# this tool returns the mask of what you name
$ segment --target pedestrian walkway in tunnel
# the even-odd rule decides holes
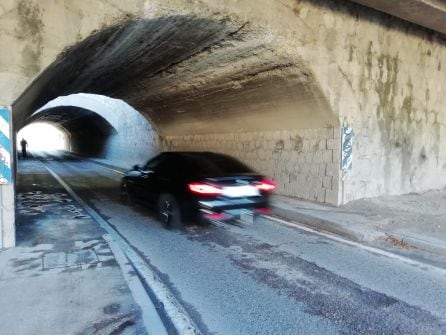
[[[41,162],[31,159],[19,161],[17,187],[17,247],[0,252],[0,290],[2,294],[2,304],[0,304],[0,321],[3,326],[2,334],[111,334],[115,332],[122,334],[146,334],[141,310],[134,299],[111,247],[104,238],[106,232],[88,215],[84,211],[47,171]]]

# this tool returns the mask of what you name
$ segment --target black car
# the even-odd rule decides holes
[[[209,152],[164,152],[150,160],[142,167],[136,166],[123,177],[121,188],[121,196],[124,201],[135,201],[142,202],[156,209],[161,220],[168,226],[179,228],[185,223],[198,223],[206,221],[222,221],[240,218],[245,213],[268,213],[268,196],[275,188],[275,184],[237,160],[227,155]]]

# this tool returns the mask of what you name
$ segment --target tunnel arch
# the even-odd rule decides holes
[[[24,122],[29,113],[58,96],[76,92],[96,93],[125,100],[144,114],[157,128],[160,134],[164,136],[194,133],[210,133],[207,123],[215,123],[214,129],[221,133],[260,130],[277,130],[299,128],[311,128],[339,123],[332,112],[327,100],[309,68],[301,59],[279,52],[280,48],[268,34],[250,27],[246,22],[213,19],[184,15],[171,15],[157,18],[129,20],[103,29],[64,51],[32,84],[14,105],[17,123]]]
[[[30,110],[40,109],[43,104],[59,95],[82,91],[125,100],[139,111],[153,124],[162,140],[160,150],[210,150],[224,152],[235,156],[277,180],[279,193],[325,202],[327,189],[334,194],[328,202],[337,203],[337,192],[338,168],[327,168],[327,164],[335,165],[338,159],[332,151],[339,147],[328,142],[334,141],[339,129],[339,119],[333,112],[313,73],[302,59],[283,50],[268,33],[243,21],[219,17],[208,18],[191,15],[169,15],[146,19],[129,19],[103,29],[64,51],[33,83],[13,106],[17,116],[16,123],[25,122]]]
[[[48,3],[31,0],[19,3],[35,16],[31,22],[40,23],[35,31],[26,25],[15,2],[5,3],[4,12],[8,12],[8,21],[5,28],[5,45],[18,45],[23,55],[5,62],[11,66],[0,75],[9,80],[1,89],[7,105],[34,79],[41,82],[43,71],[63,50],[84,41],[93,33],[109,29],[110,36],[119,37],[119,32],[113,28],[131,22],[142,21],[163,22],[172,27],[180,21],[172,18],[189,18],[206,23],[202,27],[205,34],[220,24],[230,28],[227,34],[214,34],[216,44],[196,43],[192,40],[191,49],[212,54],[215,50],[246,41],[247,37],[256,35],[267,44],[277,57],[298,65],[300,69],[309,69],[333,117],[356,129],[354,167],[344,180],[344,201],[383,194],[426,190],[437,186],[439,178],[444,185],[443,142],[438,134],[445,132],[441,124],[430,124],[430,118],[443,117],[444,95],[431,86],[431,82],[443,82],[440,60],[444,55],[444,36],[351,2],[323,0],[293,1],[248,0],[236,3],[228,0],[202,0],[199,5],[183,0],[157,0],[113,3],[110,7],[107,0],[99,3],[71,2]],[[48,96],[34,106],[27,105],[26,100],[35,99],[27,92],[14,102],[15,121],[18,126],[29,113],[55,97],[86,90],[77,89]],[[202,115],[173,108],[173,112],[185,123],[181,130],[193,125],[197,133],[203,134],[210,128],[200,122]],[[427,107],[427,117],[419,132],[419,121],[409,120],[410,128],[402,129],[405,123],[404,102],[413,99],[412,108],[418,111]],[[196,54],[191,54],[172,63],[172,68],[163,68],[152,79],[176,74],[184,61],[192,61]],[[392,86],[401,88],[400,94],[393,94],[391,101],[382,96],[381,86],[390,84],[385,78],[396,79]],[[334,183],[339,186],[339,158],[330,168]],[[191,87],[192,92],[206,88],[211,86],[199,78]],[[414,82],[411,74],[427,71],[431,77]],[[51,95],[58,83],[49,80],[43,83],[51,88],[45,92]],[[423,150],[428,150],[430,159],[421,166],[418,159],[424,156]],[[179,128],[179,122],[172,123],[169,118],[163,122],[171,128]],[[407,148],[401,149],[402,140],[411,142]],[[173,48],[181,54],[182,46],[174,43]],[[377,169],[370,170],[370,159],[375,161]],[[83,69],[67,66],[67,73]],[[398,72],[397,76],[386,76],[389,70]],[[177,86],[168,84],[168,88],[184,87],[181,81]],[[33,88],[35,94],[40,95],[41,86]],[[17,25],[10,25],[10,17],[17,21]],[[109,95],[118,99],[119,92],[115,92]],[[235,41],[226,38],[217,39],[224,36],[235,37]],[[231,87],[238,87],[240,83],[236,80]],[[207,69],[202,61],[198,68]],[[337,203],[334,193],[330,202]],[[200,100],[198,105],[209,110]],[[425,149],[422,145],[425,141],[430,143]],[[425,101],[427,89],[430,101]],[[173,137],[173,131],[163,134]],[[104,41],[104,50],[110,45]],[[248,131],[240,128],[238,134]],[[413,67],[413,54],[417,59]],[[393,132],[395,126],[402,131]],[[128,100],[135,108],[142,109]],[[146,114],[152,113],[147,106]],[[411,137],[418,139],[412,144]],[[264,122],[269,126],[275,122]],[[279,61],[279,68],[285,64]],[[398,66],[390,67],[392,62]]]
[[[33,122],[45,120],[63,126],[71,135],[71,150],[80,155],[105,159],[111,164],[125,168],[142,162],[159,151],[159,141],[157,132],[149,122],[137,111],[122,100],[110,98],[105,96],[92,94],[79,93],[66,96],[62,96],[50,101],[31,115],[27,122]]]

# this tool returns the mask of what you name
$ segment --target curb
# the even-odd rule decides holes
[[[347,238],[353,241],[358,242],[364,241],[364,237],[362,234],[345,229],[342,225],[332,221],[324,219],[311,215],[278,207],[273,204],[271,205],[274,215],[280,218],[288,220],[295,221],[308,227],[318,230],[327,232]]]
[[[435,243],[425,240],[405,235],[406,234],[390,233],[386,234],[393,237],[394,237],[417,248],[417,249],[441,256],[446,256],[446,246],[441,246]]]
[[[275,205],[271,204],[273,215],[281,219],[290,221],[318,231],[323,232],[344,238],[354,242],[360,243],[371,246],[373,245],[384,250],[391,250],[398,254],[405,250],[415,249],[419,251],[421,256],[422,252],[438,257],[446,257],[446,246],[441,246],[437,244],[421,239],[394,232],[386,232],[382,231],[372,240],[367,240],[363,234],[348,229],[344,226],[336,222],[321,218],[314,215],[304,213],[294,210],[285,209]],[[376,242],[381,240],[388,245],[384,247]],[[387,237],[397,242],[386,241]],[[408,248],[397,245],[408,245]]]

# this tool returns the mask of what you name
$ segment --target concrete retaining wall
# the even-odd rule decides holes
[[[303,129],[287,131],[261,132],[204,135],[170,136],[163,139],[163,150],[207,150],[225,153],[236,157],[257,171],[277,181],[277,194],[303,198],[320,202],[325,202],[338,205],[339,165],[340,146],[339,129],[331,127],[318,129]]]

